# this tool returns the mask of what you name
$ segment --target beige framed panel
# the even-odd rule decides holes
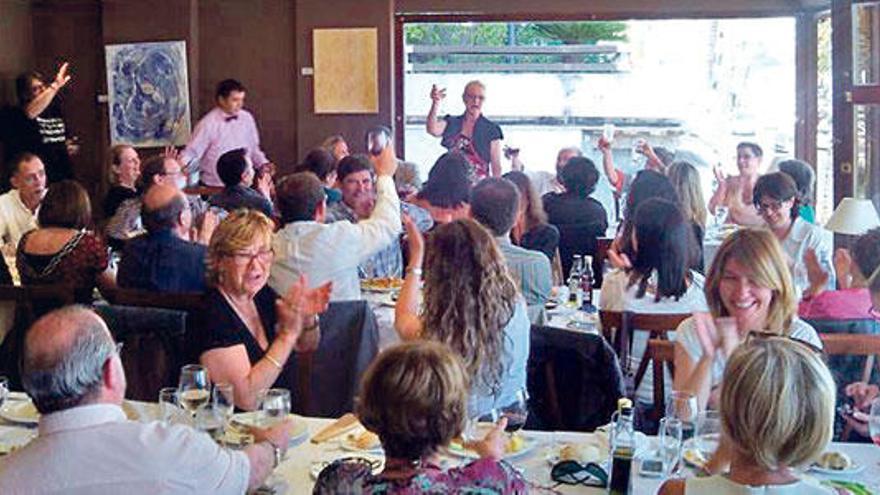
[[[320,114],[362,114],[379,113],[378,93],[378,33],[376,28],[313,29],[314,101],[314,112]]]

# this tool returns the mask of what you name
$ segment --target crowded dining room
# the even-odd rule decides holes
[[[880,11],[880,2],[863,0],[596,0],[368,0],[0,0],[0,494],[341,494],[880,495]]]

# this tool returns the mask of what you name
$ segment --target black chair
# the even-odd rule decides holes
[[[186,363],[185,346],[186,312],[174,309],[113,305],[99,305],[94,308],[108,326],[116,341],[124,344],[121,357],[128,384],[126,395],[128,399],[154,402],[158,400],[158,393],[161,388],[177,386],[180,368]]]
[[[598,427],[607,424],[617,407],[617,402],[625,393],[624,380],[616,355],[602,336],[533,325],[531,332],[531,346],[528,367],[528,381],[530,416],[528,427],[549,430],[592,431]]]
[[[367,301],[334,301],[320,319],[321,340],[317,351],[297,355],[297,377],[298,389],[294,394],[293,402],[298,413],[310,416],[327,417],[338,417],[354,409],[354,398],[357,394],[363,373],[378,353],[379,334],[376,319]]]

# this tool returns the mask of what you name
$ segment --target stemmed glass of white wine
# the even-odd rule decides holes
[[[208,403],[211,397],[211,390],[207,368],[201,365],[195,364],[191,364],[182,367],[178,387],[178,403],[192,415],[201,407]]]

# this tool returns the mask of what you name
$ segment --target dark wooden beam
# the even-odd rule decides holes
[[[853,167],[854,158],[853,107],[847,95],[851,95],[852,87],[852,0],[832,0],[832,43],[833,103],[833,151],[832,158],[834,166],[834,201],[836,206],[844,197],[852,197],[854,190]]]

